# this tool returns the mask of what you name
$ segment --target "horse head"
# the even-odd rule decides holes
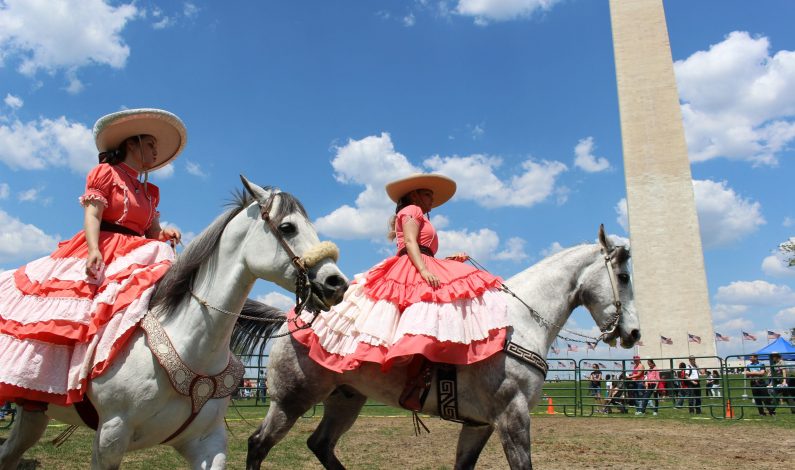
[[[253,229],[246,235],[243,257],[248,269],[257,277],[271,281],[292,292],[298,289],[300,296],[310,295],[309,307],[325,310],[340,302],[348,284],[347,279],[337,266],[338,249],[332,242],[326,241],[321,242],[302,205],[294,196],[274,188],[263,188],[249,181],[241,174],[241,179],[247,191],[256,200],[247,209],[247,214],[255,220]],[[302,285],[302,277],[308,282],[306,286]],[[307,292],[301,292],[305,287]]]
[[[630,258],[630,249],[625,246],[617,246],[605,236],[604,225],[600,225],[598,238],[601,249],[598,257],[583,274],[579,291],[582,303],[589,311],[602,333],[600,339],[609,344],[614,345],[619,338],[623,348],[631,348],[641,337],[638,317],[634,305],[634,296],[628,262]]]

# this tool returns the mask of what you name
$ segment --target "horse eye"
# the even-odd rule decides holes
[[[621,273],[617,275],[617,276],[620,282],[625,284],[630,282],[630,276],[626,273]]]
[[[283,235],[288,236],[296,234],[297,230],[295,225],[291,223],[287,222],[279,225],[278,229]]]

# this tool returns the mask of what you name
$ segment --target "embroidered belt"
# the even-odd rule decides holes
[[[546,376],[548,372],[548,365],[545,359],[537,353],[533,352],[507,340],[503,351],[508,355],[518,359],[538,369]]]
[[[143,237],[143,234],[129,228],[120,225],[105,221],[101,221],[100,226],[100,231],[104,231],[117,233],[135,236],[139,237]]]
[[[419,250],[421,253],[431,257],[435,257],[433,252],[429,247],[422,245],[417,245],[419,246]],[[397,256],[402,256],[407,255],[407,248],[405,247],[398,251]]]
[[[182,361],[163,328],[151,313],[147,313],[141,323],[141,328],[145,331],[150,348],[160,365],[166,371],[173,388],[180,394],[191,398],[191,414],[182,426],[161,443],[168,442],[177,436],[193,421],[207,401],[213,398],[223,398],[231,395],[237,387],[245,372],[245,367],[235,355],[230,352],[229,362],[223,371],[213,376],[202,375],[193,371]]]

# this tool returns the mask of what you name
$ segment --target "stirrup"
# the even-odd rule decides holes
[[[415,413],[421,411],[430,390],[432,375],[432,363],[424,358],[420,358],[419,369],[416,375],[408,377],[404,389],[401,394],[399,400],[400,406]]]

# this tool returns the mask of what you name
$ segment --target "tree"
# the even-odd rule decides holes
[[[787,261],[789,267],[795,266],[795,237],[791,237],[788,241],[784,242],[779,245],[779,250],[785,257],[785,261]]]

